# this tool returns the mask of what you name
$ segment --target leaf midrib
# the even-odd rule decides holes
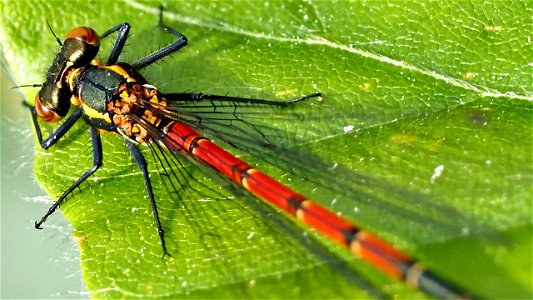
[[[486,97],[533,101],[533,95],[522,95],[514,93],[503,93],[497,90],[480,85],[470,83],[462,79],[448,76],[437,72],[431,69],[423,68],[402,60],[397,60],[384,55],[364,50],[356,47],[339,44],[318,36],[313,36],[305,38],[295,38],[275,36],[269,34],[261,33],[245,30],[230,24],[219,22],[207,22],[201,19],[181,15],[171,11],[165,12],[165,19],[171,19],[186,24],[247,37],[285,43],[291,43],[304,44],[314,46],[322,46],[356,55],[382,63],[388,64],[413,73],[429,77],[449,85],[453,87],[460,88],[466,91],[475,93],[481,98]],[[142,11],[156,15],[159,15],[159,8],[144,5],[134,1],[127,1],[126,4]],[[474,101],[474,100],[462,103],[465,104]]]

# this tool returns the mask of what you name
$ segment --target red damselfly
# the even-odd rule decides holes
[[[284,108],[322,95],[317,92],[284,102],[279,101],[193,93],[162,93],[142,77],[138,71],[188,45],[186,37],[177,31],[163,24],[161,15],[159,27],[176,37],[176,41],[136,62],[129,64],[118,61],[129,34],[130,25],[126,23],[113,27],[100,36],[91,28],[79,27],[70,31],[62,42],[56,37],[61,48],[48,71],[46,79],[35,99],[35,105],[30,107],[39,142],[44,149],[48,149],[64,136],[80,118],[85,119],[89,125],[93,152],[93,166],[74,182],[35,225],[39,229],[46,220],[77,187],[84,182],[103,165],[103,155],[100,131],[115,133],[123,137],[126,145],[141,170],[151,205],[164,256],[170,254],[165,242],[164,225],[160,220],[147,162],[138,146],[143,145],[178,154],[183,158],[208,166],[250,193],[282,210],[343,246],[392,277],[409,283],[432,295],[443,298],[455,298],[464,297],[464,293],[451,284],[444,281],[401,252],[373,234],[359,228],[350,221],[332,212],[275,180],[213,143],[199,132],[206,131],[217,137],[216,129],[223,123],[214,117],[211,121],[211,127],[196,113],[185,108],[189,105],[196,107],[215,101],[233,107],[252,104]],[[95,58],[100,46],[100,39],[118,32],[118,36],[106,62],[102,63]],[[64,117],[68,118],[47,137],[43,138],[38,119],[50,122],[58,121]],[[263,146],[269,146],[268,137],[263,135],[259,128],[249,125],[256,133],[247,137],[250,141],[261,136]],[[75,107],[74,112],[67,117],[71,105]],[[226,136],[220,135],[223,141]]]

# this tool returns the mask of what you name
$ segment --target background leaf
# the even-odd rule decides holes
[[[305,115],[301,124],[280,122],[271,125],[284,129],[296,142],[305,137],[307,143],[286,144],[288,158],[293,151],[304,153],[303,160],[318,156],[337,178],[320,176],[321,166],[290,165],[276,168],[251,156],[245,157],[289,185],[378,234],[475,295],[490,297],[531,297],[531,218],[532,142],[531,9],[529,2],[483,4],[479,2],[438,3],[414,2],[230,2],[164,2],[166,23],[189,37],[190,46],[142,73],[162,91],[190,91],[285,99],[318,90],[325,94],[323,103],[309,102],[294,110]],[[140,173],[119,138],[104,134],[104,167],[62,207],[62,211],[73,224],[80,247],[84,277],[93,298],[140,297],[277,297],[292,298],[420,296],[418,292],[392,281],[332,244],[299,227],[264,205],[243,195],[234,199],[202,201],[196,195],[184,196],[178,201],[168,198],[159,176],[153,174],[172,259],[160,260],[161,251]],[[23,84],[42,82],[52,58],[59,48],[47,30],[46,19],[60,38],[74,26],[88,25],[100,32],[127,20],[133,27],[122,61],[133,62],[172,40],[155,29],[159,2],[29,2],[2,2],[2,51],[14,76]],[[54,199],[92,164],[87,125],[80,124],[50,151],[37,150],[36,175]],[[107,38],[100,53],[104,59],[113,42]],[[199,170],[189,168],[194,177],[210,183]],[[218,180],[209,185],[218,190]],[[28,91],[30,100],[36,91]]]

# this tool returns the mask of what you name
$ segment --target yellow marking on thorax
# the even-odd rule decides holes
[[[106,65],[99,65],[100,68],[108,69],[122,76],[126,79],[127,82],[136,82],[136,80],[132,77],[130,75],[125,69],[120,66],[116,65],[104,66]]]
[[[101,119],[108,123],[112,123],[111,119],[107,114],[103,114],[91,107],[86,104],[81,98],[75,96],[71,96],[71,103],[77,106],[81,106],[85,114],[91,118],[97,119]],[[91,60],[91,65],[101,68],[110,70],[120,75],[125,78],[127,82],[137,82],[134,78],[130,76],[130,74],[120,66],[116,65],[107,66],[102,64],[99,60]],[[80,72],[81,68],[73,69],[71,74],[69,74],[69,85],[73,90],[74,86],[74,80],[79,72]],[[125,95],[120,95],[124,100],[129,98]]]
[[[102,119],[106,122],[108,123],[112,123],[111,120],[107,114],[103,114],[99,112],[82,101],[80,101],[81,103],[82,108],[85,114],[91,118],[96,119]]]
[[[68,77],[68,84],[71,91],[73,91],[75,83],[74,80],[77,76],[80,70],[80,68],[75,68],[77,69],[72,70]],[[73,94],[71,97],[70,101],[72,105],[76,105],[77,106],[81,105],[81,100]]]
[[[69,72],[68,73],[69,82],[72,77],[69,75],[73,73],[72,72],[70,69],[70,67],[74,64],[70,61],[67,61],[64,68],[63,67],[63,71],[60,75],[60,78],[64,78],[65,76],[65,72]],[[61,90],[63,81],[61,80],[60,80],[56,82],[56,87]],[[70,82],[68,84],[70,85]],[[77,70],[79,69],[74,69]]]
[[[70,99],[71,104],[75,105],[76,106],[81,106],[83,110],[86,115],[92,118],[98,119],[102,119],[109,123],[111,123],[111,121],[109,117],[100,113],[94,109],[85,104],[82,99],[74,95],[72,95]],[[77,74],[80,72],[81,68],[77,68],[73,70],[72,70],[68,77],[68,82],[69,86],[73,91],[74,87],[74,78],[75,80]]]

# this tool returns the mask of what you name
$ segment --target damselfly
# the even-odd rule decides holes
[[[195,105],[216,101],[232,106],[242,103],[285,108],[311,98],[322,97],[318,91],[286,102],[195,93],[162,93],[142,77],[138,71],[175,52],[187,45],[187,38],[177,31],[163,24],[161,14],[159,27],[177,38],[174,42],[136,62],[129,64],[118,61],[129,34],[130,26],[127,22],[114,27],[99,36],[92,28],[79,27],[70,31],[62,42],[56,37],[61,47],[49,70],[45,81],[35,99],[35,105],[30,107],[39,142],[44,149],[48,149],[64,136],[81,117],[89,124],[93,153],[93,166],[71,185],[34,226],[39,229],[46,220],[77,187],[84,182],[102,166],[103,156],[100,131],[110,132],[121,136],[142,172],[161,244],[163,256],[171,254],[165,243],[164,226],[160,220],[149,172],[149,167],[138,146],[156,147],[180,155],[184,158],[210,167],[255,196],[273,205],[347,248],[356,255],[393,277],[407,282],[434,296],[445,298],[464,296],[457,288],[434,275],[403,253],[369,232],[360,229],[350,221],[332,212],[282,184],[216,145],[197,131],[213,129],[204,125],[198,115],[182,109],[182,105],[190,104]],[[95,59],[100,45],[100,39],[119,32],[106,64]],[[50,122],[55,122],[67,116],[72,105],[75,111],[45,139],[42,135],[38,119]],[[251,125],[260,137],[261,130]]]

